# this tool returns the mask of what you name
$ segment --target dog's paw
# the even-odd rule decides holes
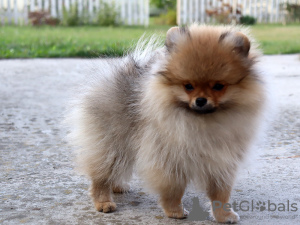
[[[124,193],[128,192],[130,188],[129,184],[125,183],[125,184],[115,186],[114,185],[112,189],[114,193]]]
[[[99,212],[103,212],[106,213],[112,212],[116,210],[116,204],[113,202],[95,202],[94,205],[95,203],[95,207]]]
[[[217,222],[221,223],[234,224],[238,222],[239,220],[240,219],[238,214],[232,210],[228,212],[222,210],[221,212],[214,214],[214,216]]]
[[[190,212],[181,206],[180,206],[178,207],[177,207],[171,210],[165,210],[165,214],[170,218],[182,219],[187,218],[187,217],[189,213]]]

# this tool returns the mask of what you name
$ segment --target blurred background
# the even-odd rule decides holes
[[[66,144],[67,127],[61,125],[66,110],[70,105],[70,100],[83,88],[75,88],[88,80],[95,81],[96,75],[101,75],[103,63],[90,58],[123,56],[145,32],[147,36],[155,33],[164,36],[170,27],[187,25],[194,22],[212,24],[237,24],[249,27],[267,56],[261,57],[259,71],[266,78],[272,98],[268,99],[266,121],[270,122],[270,128],[264,134],[266,140],[259,134],[262,143],[256,147],[251,161],[257,165],[246,164],[232,193],[232,200],[272,202],[279,204],[300,203],[299,183],[300,179],[300,100],[300,0],[140,0],[0,0],[0,225],[26,224],[30,225],[51,224],[59,225],[68,224],[88,225],[93,224],[197,224],[183,220],[177,221],[164,217],[163,212],[157,205],[156,197],[143,188],[142,181],[135,176],[130,184],[131,188],[127,194],[114,196],[119,207],[116,213],[102,215],[95,211],[88,195],[88,181],[75,172],[71,147]],[[300,213],[282,210],[274,211],[239,212],[241,217],[241,224],[262,224],[275,225],[300,224]],[[209,201],[204,194],[189,188],[182,199],[188,211],[192,209],[192,198],[198,196],[202,207]],[[206,220],[203,224],[216,224]]]
[[[164,35],[169,28],[176,25],[182,26],[195,22],[213,24],[240,24],[251,27],[254,37],[260,42],[265,54],[283,54],[300,52],[300,0],[164,0],[0,0],[0,58],[28,58],[77,57],[122,56],[142,34],[160,33]]]

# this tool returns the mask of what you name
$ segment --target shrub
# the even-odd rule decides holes
[[[167,10],[169,11],[165,14],[161,14],[158,18],[156,18],[154,22],[156,23],[154,24],[165,25],[176,25],[177,23],[177,18],[176,14],[177,15],[175,10]]]
[[[168,10],[167,14],[166,15],[166,24],[169,25],[176,25],[177,23],[177,14],[175,10]]]
[[[114,1],[110,2],[110,3],[99,0],[100,4],[100,7],[98,11],[93,10],[92,16],[90,13],[87,7],[83,7],[81,13],[79,13],[78,7],[78,3],[73,4],[71,5],[69,10],[67,10],[64,6],[63,9],[63,17],[61,23],[62,25],[67,26],[74,26],[91,24],[103,26],[115,26],[121,23],[120,22],[119,10],[117,10]]]
[[[150,4],[160,9],[171,10],[176,10],[176,0],[150,0]]]
[[[28,16],[32,25],[34,26],[45,25],[50,25],[54,26],[59,24],[59,19],[51,17],[50,13],[47,11],[40,10],[42,11],[37,11],[29,12]]]
[[[97,12],[97,24],[101,26],[116,26],[120,24],[119,13],[119,12],[116,8],[116,6],[114,2],[109,3],[100,1],[101,6],[102,5],[101,9]]]
[[[299,22],[300,20],[300,4],[294,4],[286,3],[286,9],[288,13],[287,18],[285,18],[289,21],[287,22]]]
[[[247,16],[242,16],[240,19],[240,23],[246,25],[254,25],[256,23],[256,19],[254,17],[246,15]]]
[[[69,10],[67,10],[64,6],[63,9],[63,15],[62,19],[61,24],[65,26],[76,26],[80,25],[82,21],[80,19],[78,12],[78,5],[76,4],[72,5],[71,5]]]

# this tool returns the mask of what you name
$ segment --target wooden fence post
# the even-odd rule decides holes
[[[42,0],[37,0],[38,5],[37,3],[38,9],[38,10],[42,10]]]
[[[30,5],[30,12],[36,11],[35,10],[35,1],[33,0],[31,0]]]
[[[0,0],[0,14],[1,24],[4,25],[5,21],[4,22],[5,16],[4,8],[3,1],[4,0]]]
[[[48,12],[50,12],[49,6],[49,2],[50,1],[46,0],[44,2],[44,10]]]
[[[176,6],[177,18],[177,25],[179,25],[180,27],[181,23],[181,0],[177,0]]]
[[[10,1],[11,0],[7,1],[7,12],[8,20],[8,24],[11,24],[12,20],[11,9],[11,5]]]
[[[181,22],[183,23],[183,25],[187,24],[187,13],[188,15],[187,11],[187,7],[188,9],[187,4],[187,0],[182,0],[183,4],[183,18]]]
[[[24,11],[23,15],[24,19],[24,25],[28,25],[28,0],[24,0],[24,10],[22,11]]]
[[[201,23],[204,23],[205,21],[205,13],[206,15],[205,9],[205,5],[203,0],[201,0]]]
[[[150,12],[149,7],[150,3],[149,0],[147,0],[145,1],[145,5],[146,11],[145,9],[146,13],[145,26],[149,26],[149,22]]]
[[[51,0],[51,16],[55,18],[57,17],[56,6],[56,1],[55,0]]]
[[[190,14],[189,19],[189,20],[190,25],[193,21],[193,14],[194,16],[193,9],[193,5],[194,1],[190,1],[192,0],[188,1],[189,4],[188,11],[189,16]]]
[[[138,12],[138,16],[139,20],[138,24],[140,25],[144,25],[144,12],[145,14],[144,9],[144,7],[143,0],[138,0],[138,6],[137,4]]]
[[[14,8],[13,12],[14,10],[14,24],[17,25],[18,25],[18,9],[17,0],[14,0],[14,5],[13,3]]]

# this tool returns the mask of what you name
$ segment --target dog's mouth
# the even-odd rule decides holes
[[[213,105],[206,105],[203,107],[196,107],[198,106],[189,107],[190,109],[199,114],[209,114],[215,112],[217,108],[212,106]]]
[[[186,109],[187,110],[194,113],[199,114],[209,114],[214,113],[217,109],[218,108],[211,105],[206,105],[202,107],[192,106],[191,108],[188,103],[182,102],[178,102],[179,106]]]

